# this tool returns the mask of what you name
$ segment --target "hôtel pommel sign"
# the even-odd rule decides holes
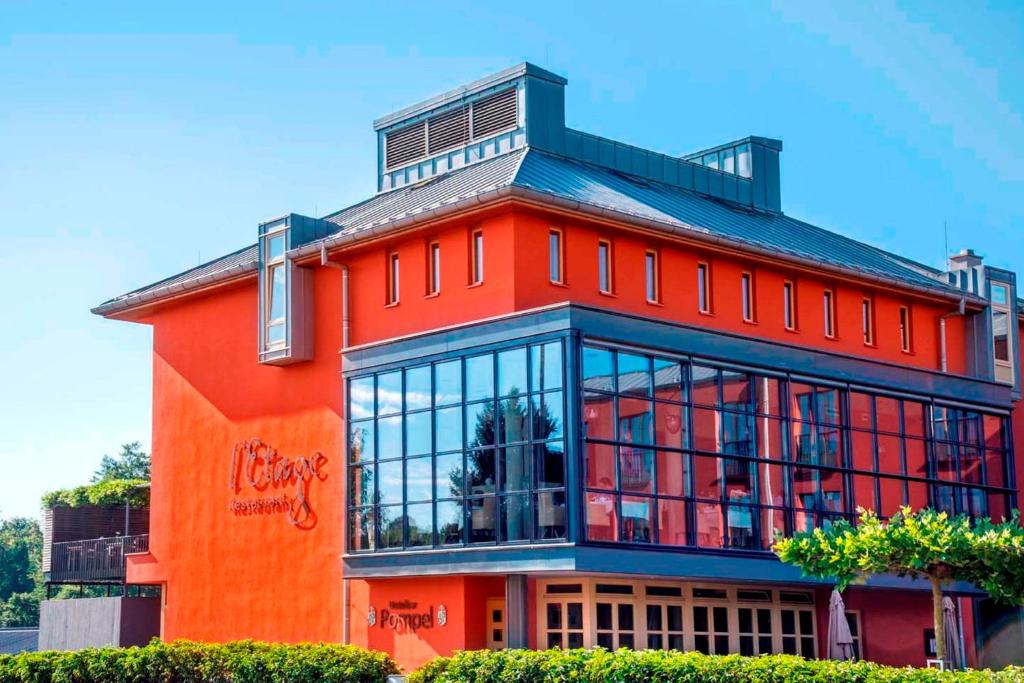
[[[258,437],[236,444],[231,455],[229,486],[233,497],[229,502],[229,509],[237,516],[284,514],[292,525],[301,530],[308,530],[316,527],[317,517],[310,500],[310,490],[311,486],[326,479],[325,467],[329,460],[321,453],[317,452],[308,457],[300,456],[289,457],[280,455],[277,449],[265,443]]]

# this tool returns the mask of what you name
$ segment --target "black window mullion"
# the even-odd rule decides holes
[[[907,461],[907,447],[906,422],[905,424],[906,416],[904,402],[901,398],[898,402],[898,413],[900,436],[900,445],[901,473],[903,477],[901,480],[901,484],[903,491],[903,504],[908,505],[910,500],[909,495],[909,484],[906,478],[908,476]]]

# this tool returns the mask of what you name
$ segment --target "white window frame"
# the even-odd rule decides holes
[[[598,239],[598,279],[599,291],[604,294],[612,294],[614,289],[613,264],[612,244],[610,240],[605,238]]]
[[[1006,302],[1002,304],[996,303],[994,295],[991,299],[993,330],[992,341],[993,359],[995,367],[995,377],[997,381],[1013,384],[1014,380],[1014,362],[1015,352],[1013,344],[1013,336],[1012,332],[1014,323],[1010,308],[1010,288],[1006,283],[998,282],[992,282],[990,286],[993,290],[997,287],[1002,288],[1006,295]],[[1007,359],[1003,360],[996,357],[995,348],[995,314],[1003,314],[1007,322]]]
[[[645,289],[646,298],[649,303],[661,303],[660,272],[660,252],[656,249],[647,249],[645,253]]]
[[[783,284],[784,312],[784,326],[787,331],[795,331],[797,327],[796,322],[795,297],[795,285],[793,280],[786,280]]]
[[[400,260],[398,252],[389,252],[387,259],[387,298],[386,305],[393,306],[398,304],[400,300]]]
[[[868,346],[875,346],[874,310],[874,302],[872,297],[866,296],[862,300],[862,328],[864,344]]]
[[[564,232],[558,228],[550,228],[548,237],[549,249],[549,281],[554,284],[565,284],[564,238]]]
[[[833,289],[827,288],[823,293],[824,327],[825,336],[830,339],[836,339],[835,302],[835,294]]]
[[[701,260],[697,265],[697,284],[698,306],[699,313],[711,314],[711,276],[709,263]]]
[[[471,234],[471,285],[478,285],[483,283],[484,279],[484,241],[482,229],[474,229]]]
[[[899,326],[901,350],[905,353],[911,353],[913,348],[912,325],[912,319],[909,305],[901,305],[899,309]]]
[[[441,289],[440,270],[440,243],[436,240],[428,242],[428,296],[434,296],[440,293]]]
[[[755,322],[754,290],[753,279],[753,273],[750,271],[744,271],[741,275],[741,293],[742,313],[743,321],[751,323]]]
[[[288,273],[286,255],[288,246],[287,241],[288,225],[284,225],[266,234],[263,238],[264,260],[264,310],[263,314],[264,326],[264,351],[275,351],[287,348],[288,342],[288,312],[289,307],[288,296]],[[279,268],[285,278],[282,304],[284,313],[281,317],[272,319],[270,317],[273,304],[274,274]],[[280,237],[283,245],[280,255],[271,258],[270,252],[271,242]],[[282,338],[277,341],[270,341],[270,330],[279,325],[284,332]]]

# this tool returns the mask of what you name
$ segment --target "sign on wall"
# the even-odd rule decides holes
[[[387,606],[380,609],[379,616],[375,607],[371,606],[367,613],[367,620],[371,627],[377,624],[383,629],[391,629],[398,633],[415,633],[420,630],[431,629],[437,626],[443,627],[447,622],[447,610],[443,604],[439,605],[436,611],[432,604],[421,608],[417,602],[409,600],[388,601]]]
[[[308,530],[316,527],[317,517],[310,500],[310,488],[312,483],[326,480],[325,467],[329,460],[319,451],[309,457],[297,456],[293,457],[281,456],[277,449],[265,443],[259,437],[235,444],[231,457],[229,486],[233,495],[228,508],[237,516],[284,514],[290,523],[299,529]],[[245,497],[244,493],[254,494],[258,497]]]

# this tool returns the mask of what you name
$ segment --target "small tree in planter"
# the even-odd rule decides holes
[[[965,515],[951,518],[945,513],[927,509],[914,512],[907,506],[885,523],[874,512],[861,510],[857,526],[841,519],[825,529],[816,529],[787,538],[778,538],[773,549],[782,561],[798,566],[806,575],[835,581],[840,592],[852,583],[876,574],[892,574],[926,579],[931,583],[937,654],[939,659],[946,660],[942,602],[942,585],[956,581],[969,582],[986,591],[994,600],[1015,604],[1024,604],[1024,532],[1015,511],[1012,520],[995,524],[987,520],[975,522]]]

